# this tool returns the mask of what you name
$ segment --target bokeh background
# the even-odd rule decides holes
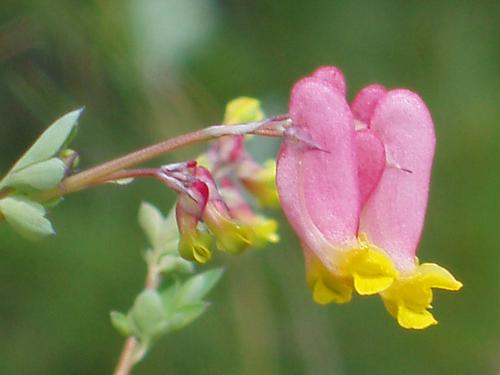
[[[141,374],[496,374],[500,369],[500,353],[499,150],[499,3],[479,1],[302,1],[242,0],[2,1],[0,7],[0,172],[4,172],[43,129],[58,116],[82,105],[87,106],[74,147],[80,151],[83,168],[169,136],[220,122],[226,101],[243,94],[260,98],[268,115],[286,113],[288,92],[294,81],[324,63],[340,66],[347,76],[350,98],[366,83],[380,82],[389,87],[407,87],[420,93],[430,108],[436,124],[438,143],[428,215],[419,258],[444,265],[466,284],[460,293],[436,293],[435,312],[441,324],[422,332],[400,330],[377,298],[357,299],[347,306],[315,306],[305,285],[302,254],[295,237],[279,212],[283,242],[262,251],[252,251],[239,258],[219,256],[216,263],[226,265],[226,275],[211,296],[213,304],[203,317],[184,330],[164,338],[134,372]],[[136,221],[138,205],[145,199],[168,211],[175,195],[153,181],[140,181],[126,188],[104,187],[72,195],[50,215],[59,235],[34,244],[17,237],[5,223],[0,225],[0,374],[103,374],[112,372],[123,341],[109,324],[109,310],[127,310],[143,283],[145,267],[141,257],[146,243]],[[180,160],[196,155],[203,147],[194,147],[162,158],[156,163]],[[278,145],[269,141],[254,141],[253,148],[261,156],[273,155]]]

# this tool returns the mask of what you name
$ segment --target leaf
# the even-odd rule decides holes
[[[55,233],[55,232],[49,220],[44,217],[46,212],[44,207],[40,204],[32,201],[26,198],[13,196],[15,197],[7,197],[0,200],[0,211],[5,217],[7,222],[20,234],[26,238],[36,240]]]
[[[83,108],[66,114],[57,120],[44,131],[41,135],[22,157],[16,162],[11,171],[14,172],[33,164],[47,160],[57,154],[61,149],[65,147],[68,141],[74,133],[73,132],[77,124],[78,119],[83,110]]]
[[[110,314],[111,321],[113,326],[118,332],[124,336],[128,336],[132,335],[133,328],[132,330],[131,324],[127,316],[120,312],[114,311],[113,310]]]
[[[172,285],[162,290],[160,295],[162,300],[164,311],[168,318],[172,316],[175,312],[177,307],[177,294],[180,288],[181,284],[176,280]]]
[[[189,305],[200,302],[213,287],[221,277],[224,269],[218,268],[201,273],[191,277],[180,287],[176,295],[176,306],[182,306]]]
[[[167,327],[167,322],[165,314],[164,314],[162,301],[157,291],[152,289],[146,289],[138,295],[130,312],[130,316],[138,330],[141,337],[144,341],[149,341],[164,331]]]
[[[183,328],[192,322],[196,319],[203,314],[209,305],[206,301],[184,306],[175,313],[173,317],[169,322],[169,330],[178,330]]]
[[[172,273],[188,274],[194,272],[194,267],[193,262],[190,262],[182,258],[177,255],[171,255],[167,254],[162,257],[158,263],[158,270],[162,273],[166,275]]]
[[[63,179],[66,169],[66,167],[63,161],[57,158],[52,158],[41,162],[33,164],[25,168],[9,173],[4,180],[0,183],[0,187],[8,186],[20,189],[21,190],[39,190],[41,191],[50,189],[54,187]]]
[[[175,216],[175,209],[165,218],[162,214],[160,210],[153,205],[147,202],[142,202],[139,209],[138,220],[141,227],[145,233],[151,246],[155,249],[161,249],[165,252],[177,252],[178,231]]]
[[[150,243],[153,247],[157,247],[161,232],[164,221],[163,215],[161,213],[155,206],[147,202],[142,202],[139,209],[138,218],[139,223],[141,227],[145,233]]]

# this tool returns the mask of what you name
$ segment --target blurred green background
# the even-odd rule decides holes
[[[166,137],[221,121],[225,101],[240,95],[260,97],[268,115],[285,113],[289,89],[295,80],[323,64],[339,65],[347,75],[350,98],[365,84],[373,82],[409,88],[421,94],[434,116],[438,141],[429,211],[419,257],[445,266],[466,284],[460,293],[436,293],[435,313],[441,324],[422,332],[404,331],[388,316],[377,298],[357,299],[349,305],[323,307],[313,304],[304,281],[303,259],[297,240],[280,214],[282,243],[238,258],[219,256],[216,262],[226,264],[227,273],[210,298],[214,303],[203,317],[184,330],[166,337],[135,370],[139,374],[496,374],[500,369],[500,339],[499,164],[499,3],[475,1],[302,1],[242,0],[3,1],[0,6],[0,171],[4,172],[47,125],[63,113],[83,105],[87,106],[74,147],[80,151],[83,168]],[[36,244],[20,239],[4,224],[0,225],[0,374],[103,374],[112,372],[123,341],[110,325],[108,315],[111,309],[126,310],[142,286],[145,270],[141,255],[146,243],[136,221],[137,208],[143,199],[168,210],[176,196],[152,181],[140,181],[126,188],[107,186],[73,195],[50,214],[59,234]],[[195,156],[203,147],[195,147],[163,158],[160,163]],[[278,144],[266,140],[253,145],[260,155],[271,154]]]

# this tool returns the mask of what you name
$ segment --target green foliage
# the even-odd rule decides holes
[[[149,203],[143,202],[140,207],[138,217],[139,223],[152,247],[146,253],[146,261],[148,265],[148,277],[156,280],[157,288],[149,287],[143,290],[136,298],[131,309],[125,314],[114,310],[110,314],[112,325],[122,335],[136,337],[140,343],[140,349],[136,354],[138,360],[142,359],[154,342],[161,336],[183,328],[191,323],[205,312],[209,304],[204,298],[222,276],[222,269],[214,269],[187,277],[181,276],[194,272],[193,264],[181,258],[177,252],[178,233],[173,211],[166,218],[156,207]]]
[[[64,115],[47,128],[35,142],[15,164],[9,172],[0,182],[0,188],[9,187],[29,186],[36,189],[43,190],[54,187],[64,176],[64,169],[61,169],[62,165],[52,160],[59,152],[67,146],[75,134],[78,119],[83,109],[79,109]]]
[[[55,233],[51,223],[45,216],[46,212],[45,208],[40,204],[31,200],[25,196],[12,194],[27,193],[35,191],[46,191],[56,186],[64,177],[67,168],[63,160],[59,159],[58,155],[69,143],[75,134],[78,119],[82,111],[81,109],[69,113],[63,116],[50,125],[35,142],[14,165],[4,178],[0,182],[0,189],[12,188],[11,195],[0,200],[0,211],[5,217],[8,223],[22,236],[29,239],[38,239]],[[59,199],[48,203],[53,206]]]
[[[4,180],[2,180],[3,185],[15,188],[21,191],[37,190],[41,191],[50,189],[56,186],[64,177],[66,166],[62,160],[54,157],[47,160],[29,165],[29,166],[15,170],[9,173]]]
[[[138,295],[132,307],[126,315],[115,311],[111,312],[111,322],[120,334],[127,336],[131,335],[139,338],[141,342],[149,344],[160,336],[185,327],[201,315],[208,306],[208,302],[204,301],[205,297],[221,277],[223,271],[219,269],[214,269],[191,277],[182,282],[177,281],[160,291],[153,289],[146,289]]]
[[[169,248],[178,241],[178,234],[175,222],[174,212],[172,211],[166,219],[156,207],[149,203],[143,202],[139,208],[138,221],[146,236],[151,247],[155,249],[164,249]]]
[[[46,210],[42,205],[20,196],[15,196],[11,197],[7,197],[0,200],[0,211],[5,217],[7,221],[18,233],[26,238],[34,240],[39,239],[48,235],[54,234],[55,232],[49,220],[45,218]]]

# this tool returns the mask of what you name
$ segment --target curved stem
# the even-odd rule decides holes
[[[278,137],[282,136],[285,129],[290,126],[290,120],[287,118],[279,118],[279,120],[269,119],[265,121],[235,125],[216,125],[178,136],[147,147],[117,158],[71,176],[64,180],[55,188],[32,197],[39,202],[48,201],[70,193],[78,191],[94,185],[98,181],[105,179],[105,177],[120,170],[131,167],[149,160],[171,151],[201,142],[227,135],[233,135],[254,134],[258,135]]]
[[[114,375],[128,375],[135,363],[134,357],[138,346],[138,341],[135,337],[131,336],[126,340],[124,345],[117,365],[114,372]]]

